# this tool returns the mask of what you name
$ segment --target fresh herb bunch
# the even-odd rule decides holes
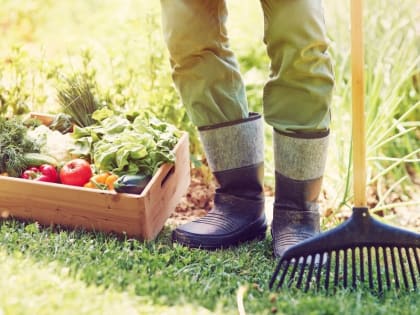
[[[63,85],[58,88],[58,101],[61,107],[63,113],[70,115],[75,124],[82,128],[93,124],[92,113],[98,109],[98,104],[92,92],[88,81],[80,74],[75,74],[71,76],[64,78]]]
[[[39,148],[37,144],[31,141],[27,136],[27,129],[21,121],[16,118],[8,119],[0,116],[0,173],[6,172],[13,177],[18,177],[27,166],[26,160],[24,158],[24,153],[31,152],[39,152]]]

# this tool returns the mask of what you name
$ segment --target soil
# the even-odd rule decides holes
[[[205,168],[191,168],[191,182],[188,190],[185,196],[184,196],[167,222],[171,225],[177,225],[185,223],[203,216],[213,207],[213,198],[217,183],[212,176]],[[415,179],[414,184],[409,191],[392,193],[387,199],[387,204],[397,204],[396,206],[386,211],[375,212],[375,214],[381,217],[385,217],[387,222],[394,225],[420,232],[420,206],[407,204],[411,200],[420,200],[420,186]],[[332,209],[329,205],[332,194],[328,191],[334,188],[324,187],[319,201],[323,223],[326,228],[330,228],[338,224],[348,218],[351,214],[351,208],[347,207],[337,210]],[[375,186],[367,188],[368,208],[372,210],[378,202],[379,194]],[[274,199],[273,192],[271,187],[265,187],[266,205],[266,212],[270,222],[271,216],[270,210]]]
[[[205,173],[202,168],[191,168],[191,180],[190,185],[186,194],[181,200],[169,219],[169,223],[177,225],[196,219],[205,215],[213,206],[213,198],[217,183],[211,175]]]

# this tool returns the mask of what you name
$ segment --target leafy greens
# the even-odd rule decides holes
[[[92,117],[96,122],[92,125],[81,128],[75,127],[73,134],[75,141],[75,148],[72,153],[89,158],[93,163],[96,169],[103,171],[110,171],[118,175],[127,174],[142,174],[148,176],[153,176],[159,167],[165,163],[173,163],[175,159],[174,154],[172,150],[178,141],[180,136],[180,131],[172,125],[161,121],[155,117],[150,117],[145,113],[144,115],[129,113],[125,115],[121,114],[117,114],[107,108],[103,108],[94,112]]]

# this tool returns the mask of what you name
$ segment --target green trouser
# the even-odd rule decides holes
[[[330,102],[334,82],[330,58],[326,51],[328,47],[321,0],[261,0],[264,17],[264,40],[271,63],[270,68],[270,75],[264,88],[263,105],[265,121],[280,132],[307,132],[328,130],[330,122]],[[198,127],[211,125],[241,119],[248,117],[248,107],[244,84],[239,71],[238,63],[229,47],[226,25],[227,13],[225,0],[161,0],[163,32],[169,51],[174,81],[191,120]]]

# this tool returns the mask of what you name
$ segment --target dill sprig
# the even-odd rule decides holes
[[[27,136],[27,129],[21,121],[16,118],[12,118],[8,119],[0,116],[0,173],[6,172],[11,176],[15,177],[19,176],[24,169],[28,166],[24,157],[24,153],[31,152],[39,152],[39,148],[37,144],[31,141]]]

